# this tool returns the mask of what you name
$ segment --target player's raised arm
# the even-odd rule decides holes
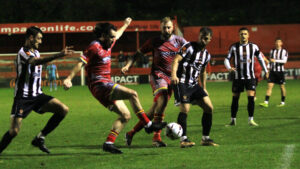
[[[172,66],[171,79],[173,84],[178,84],[179,82],[179,80],[177,76],[177,72],[179,63],[183,58],[181,55],[177,54],[172,64]]]
[[[116,39],[119,39],[122,35],[123,33],[130,24],[132,21],[133,20],[129,17],[127,17],[124,21],[124,25],[120,28],[117,30],[116,35]]]
[[[69,76],[63,81],[64,89],[67,90],[72,87],[72,80],[76,74],[80,71],[81,67],[85,64],[84,63],[80,61],[80,62],[77,63],[73,68]]]
[[[41,57],[37,58],[39,57],[34,57],[30,58],[29,63],[29,64],[34,65],[39,65],[44,64],[53,60],[59,58],[66,56],[71,55],[74,53],[73,46],[66,46],[62,51],[57,54],[49,56]]]

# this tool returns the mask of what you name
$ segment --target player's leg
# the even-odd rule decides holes
[[[259,126],[257,125],[259,124],[255,123],[254,118],[254,110],[255,106],[254,97],[255,90],[247,90],[248,102],[247,108],[248,112],[248,116],[249,116],[248,122],[250,126]]]
[[[160,90],[160,91],[155,97],[156,106],[155,107],[154,118],[154,122],[162,122],[164,119],[164,113],[168,103],[169,97],[168,91],[166,90]],[[161,130],[154,132],[153,141],[153,145],[157,147],[166,147],[167,145],[162,141],[161,136]]]
[[[166,125],[166,123],[165,122],[161,123],[156,123],[154,122],[152,123],[147,116],[142,108],[142,107],[139,100],[137,92],[133,90],[120,85],[116,85],[118,86],[112,91],[111,96],[111,100],[129,100],[130,103],[135,113],[140,120],[144,122],[146,132],[149,133],[154,132],[152,131],[157,131],[165,127]]]
[[[260,103],[260,106],[267,107],[268,107],[269,100],[272,93],[272,91],[274,84],[273,82],[268,82],[267,91],[266,92],[265,101],[262,103]]]
[[[56,77],[54,77],[53,81],[54,87],[55,92],[57,89],[57,82]]]
[[[232,96],[231,113],[231,122],[227,125],[225,126],[235,126],[236,124],[236,118],[238,110],[239,104],[240,93],[244,91],[244,80],[233,80],[232,85]]]
[[[257,88],[259,81],[259,79],[257,78],[255,78],[255,87]],[[254,98],[254,102],[256,99],[256,91],[255,89]]]
[[[195,145],[195,143],[189,140],[187,136],[187,121],[188,113],[190,109],[190,104],[188,103],[182,103],[180,105],[179,104],[180,112],[177,119],[177,123],[181,125],[183,130],[183,133],[181,137],[180,138],[180,147],[183,148],[187,147],[191,147]]]
[[[52,89],[53,83],[52,85],[53,81],[51,77],[49,77],[49,87],[51,92],[52,90]]]
[[[236,118],[238,110],[239,104],[240,92],[234,92],[232,93],[232,97],[231,112],[231,122],[227,125],[225,126],[235,126],[236,124]]]
[[[36,108],[35,111],[39,113],[49,112],[53,113],[52,117],[50,118],[45,126],[41,131],[32,141],[32,145],[36,146],[36,147],[40,148],[41,151],[48,153],[50,153],[50,152],[44,143],[45,141],[45,137],[56,128],[65,117],[67,114],[69,110],[69,108],[64,104],[62,102],[55,98],[52,98],[52,99],[48,101],[44,104],[40,103],[42,104],[40,108]],[[45,95],[40,98],[40,100],[47,99],[52,96],[49,96]]]
[[[118,148],[114,146],[114,143],[119,134],[131,118],[130,113],[130,112],[125,104],[123,100],[116,100],[112,108],[112,112],[113,111],[119,115],[118,119],[114,121],[112,128],[104,144],[103,145],[103,150],[106,151],[117,154],[123,153]]]
[[[12,115],[11,120],[10,124],[11,122],[10,128],[3,136],[0,143],[0,155],[1,153],[10,143],[14,137],[16,137],[19,132],[21,127],[22,121],[23,118],[19,117],[13,117]]]
[[[277,104],[277,107],[283,107],[285,104],[286,91],[285,84],[281,84],[280,86],[281,94],[281,102],[278,106]]]
[[[136,124],[130,131],[125,134],[126,145],[129,146],[131,145],[134,135],[142,129],[144,128],[144,122],[141,120],[139,120]],[[152,120],[154,117],[154,111],[157,103],[155,102],[153,102],[152,106],[151,106],[146,115],[148,116],[149,120]]]
[[[202,124],[202,128],[203,128],[202,132],[202,136],[201,145],[208,146],[218,146],[209,136],[212,124],[212,121],[213,107],[212,103],[209,97],[210,96],[206,96],[204,97],[198,101],[197,102],[199,106],[203,109]]]

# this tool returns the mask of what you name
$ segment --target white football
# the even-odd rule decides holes
[[[181,125],[175,122],[173,122],[169,123],[166,127],[166,136],[173,140],[177,139],[181,137],[183,133],[183,129],[182,129]]]

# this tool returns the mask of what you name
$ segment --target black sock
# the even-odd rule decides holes
[[[265,96],[265,101],[269,101],[270,96],[265,95],[267,96]]]
[[[248,107],[248,113],[249,117],[253,117],[254,113],[255,102],[254,101],[254,96],[248,96],[248,104],[247,109]]]
[[[44,136],[47,136],[50,132],[54,130],[64,118],[65,116],[60,115],[57,113],[55,113],[49,120],[48,122],[42,131],[41,131]]]
[[[182,126],[183,132],[182,136],[186,136],[187,132],[187,114],[182,112],[180,112],[178,116],[177,122]]]
[[[202,130],[203,136],[209,136],[210,130],[211,130],[212,122],[212,114],[210,113],[203,113],[202,120],[202,124],[203,132]]]
[[[0,153],[7,147],[15,136],[11,136],[9,133],[9,131],[7,131],[3,136],[1,141],[0,144]]]
[[[285,102],[285,96],[282,96],[281,99],[282,102]]]
[[[233,96],[232,99],[231,112],[231,116],[232,118],[236,118],[236,117],[238,110],[239,102],[238,104],[239,98],[239,96]]]

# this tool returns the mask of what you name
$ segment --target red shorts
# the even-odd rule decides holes
[[[113,100],[111,100],[111,95],[114,90],[118,87],[118,84],[116,84],[112,82],[99,82],[91,85],[89,85],[89,88],[93,96],[104,106],[108,108],[110,108],[109,106],[113,105],[115,101]]]
[[[170,77],[164,74],[165,73],[155,72],[156,73],[151,73],[150,78],[150,82],[153,92],[154,97],[155,95],[154,102],[156,102],[157,98],[161,95],[161,91],[166,90],[167,90],[168,94],[168,98],[169,100],[172,95],[172,90]]]

